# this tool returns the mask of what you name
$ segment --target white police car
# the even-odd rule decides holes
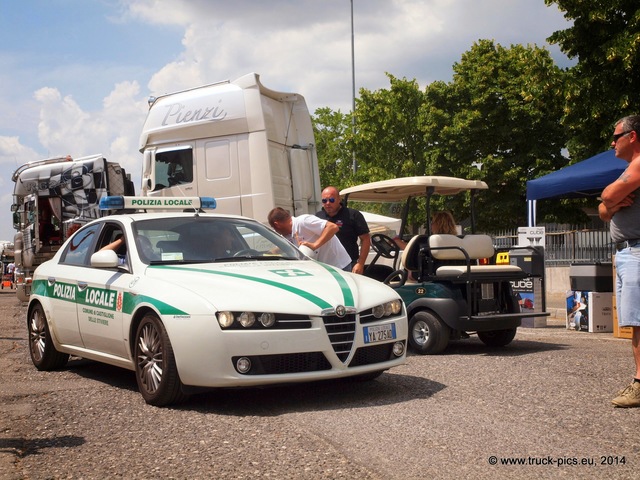
[[[102,208],[126,210],[92,221],[76,232],[52,259],[35,270],[28,312],[28,328],[31,359],[40,371],[63,368],[70,354],[134,370],[142,396],[150,404],[161,406],[180,401],[203,388],[248,386],[349,377],[374,378],[385,370],[405,362],[407,320],[404,305],[392,288],[363,276],[349,274],[307,258],[281,236],[256,221],[242,217],[202,213],[202,209],[215,206],[214,199],[182,198],[106,197]],[[181,212],[127,213],[130,208],[174,208]]]

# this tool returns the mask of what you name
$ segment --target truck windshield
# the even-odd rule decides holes
[[[185,149],[184,148],[176,150],[157,152],[155,158],[155,186],[154,191],[177,185],[193,182],[193,154],[190,148]]]

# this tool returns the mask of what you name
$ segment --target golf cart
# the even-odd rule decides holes
[[[400,178],[370,183],[347,188],[339,192],[346,202],[367,202],[403,204],[400,233],[405,232],[410,203],[415,197],[425,197],[425,217],[426,233],[413,236],[402,252],[392,238],[382,234],[372,234],[371,241],[375,254],[373,261],[366,268],[364,274],[385,282],[397,290],[406,305],[409,322],[409,344],[415,352],[422,354],[438,354],[446,348],[450,340],[468,338],[470,334],[476,334],[483,343],[489,346],[505,346],[513,340],[523,318],[535,316],[547,316],[548,313],[521,313],[517,299],[513,294],[511,282],[525,278],[529,275],[518,266],[490,264],[496,255],[491,236],[475,233],[474,199],[477,191],[488,189],[486,182],[441,176],[424,176]],[[457,235],[430,233],[431,196],[463,194],[468,191],[471,197],[471,234]]]

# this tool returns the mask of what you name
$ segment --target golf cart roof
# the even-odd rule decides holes
[[[344,189],[340,192],[340,196],[348,196],[349,201],[382,202],[392,202],[404,200],[410,197],[428,196],[430,189],[432,194],[451,195],[467,190],[483,190],[489,188],[485,182],[478,180],[468,180],[459,178],[443,176],[416,176],[391,179],[363,184]]]

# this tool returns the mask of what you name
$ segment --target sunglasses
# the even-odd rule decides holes
[[[331,203],[335,203],[335,198],[323,198],[322,201],[323,204],[326,204],[327,202]]]
[[[626,131],[618,134],[614,134],[612,138],[613,138],[613,143],[615,143],[622,137],[632,132],[634,130],[629,130],[631,131]]]

